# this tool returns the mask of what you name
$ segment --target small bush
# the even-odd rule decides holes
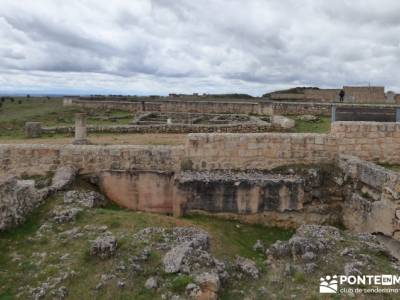
[[[304,273],[302,272],[296,272],[294,275],[293,281],[296,283],[304,283],[306,282],[306,278]]]
[[[188,284],[193,282],[193,278],[191,276],[185,275],[180,275],[172,280],[171,286],[172,290],[176,292],[183,292]]]

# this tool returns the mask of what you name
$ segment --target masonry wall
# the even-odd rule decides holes
[[[335,136],[337,141],[337,153],[342,154],[353,155],[365,160],[386,163],[396,164],[400,163],[400,123],[363,122],[336,122],[331,125],[331,136]]]
[[[280,166],[299,164],[329,163],[334,161],[335,157],[339,154],[353,155],[365,160],[383,163],[400,164],[400,123],[356,122],[336,122],[332,124],[330,134],[298,133],[252,133],[248,134],[232,133],[209,133],[189,134],[185,146],[149,146],[115,145],[106,146],[94,145],[77,146],[71,145],[0,145],[0,176],[12,173],[42,174],[54,170],[57,166],[65,164],[73,164],[80,168],[83,173],[105,170],[129,170],[133,169],[171,171],[182,168],[200,170],[229,169],[270,169]]]
[[[189,101],[169,100],[157,102],[137,102],[115,101],[102,101],[86,100],[68,99],[64,99],[64,106],[76,106],[88,109],[118,109],[133,112],[153,111],[156,112],[175,112],[220,114],[222,113],[247,114],[272,115],[272,108],[270,103],[240,102],[218,102],[196,101]]]
[[[306,89],[301,93],[272,93],[270,96],[272,100],[285,101],[295,101],[326,103],[331,103],[339,100],[339,95],[340,89]],[[358,87],[350,86],[344,86],[343,88],[345,92],[345,102],[364,104],[383,104],[389,102],[386,97],[383,86],[356,86]]]
[[[385,103],[386,101],[386,97],[384,91],[384,87],[378,87],[380,86],[372,87],[374,86],[368,87],[356,87],[344,86],[345,96],[350,98],[349,100],[356,103]]]
[[[361,160],[356,157],[340,155],[338,159],[338,165],[347,179],[343,181],[342,188],[345,195],[345,199],[343,207],[343,221],[346,227],[356,232],[381,233],[394,238],[400,241],[400,208],[399,204],[400,196],[400,174],[369,162]]]
[[[305,98],[308,101],[312,101],[330,103],[335,101],[338,97],[340,90],[341,89],[322,89],[316,90],[314,89],[304,90]]]
[[[241,124],[204,125],[190,124],[174,124],[134,125],[118,125],[88,126],[87,128],[88,132],[105,133],[135,133],[139,134],[152,133],[159,133],[168,134],[172,133],[181,134],[197,132],[199,133],[220,132],[237,132],[241,133],[258,132],[265,132],[270,131],[274,128],[282,129],[275,124],[263,123],[258,124],[254,123],[243,123]],[[47,133],[73,133],[75,129],[74,127],[66,126],[60,127],[43,127],[40,132]]]
[[[314,115],[331,116],[331,104],[315,103],[308,103],[304,102],[300,103],[290,102],[273,102],[272,107],[273,113],[279,115],[302,115],[309,114]]]
[[[98,145],[36,145],[14,144],[12,145],[0,145],[0,176],[14,174],[19,175],[25,172],[27,175],[42,174],[53,171],[60,165],[73,165],[78,167],[82,173],[98,172],[102,170],[158,170],[173,171],[180,168],[181,160],[184,153],[184,148],[180,146],[145,146],[123,145],[102,146]]]
[[[325,134],[300,134],[292,133],[288,134],[276,133],[256,133],[254,134],[189,134],[187,144],[187,156],[192,161],[194,169],[198,170],[229,169],[271,169],[279,166],[293,164],[308,164],[333,161],[335,155],[336,143],[335,139]]]
[[[225,169],[272,169],[276,167],[293,164],[332,163],[338,154],[354,155],[366,160],[384,163],[400,163],[400,123],[354,122],[336,122],[332,124],[330,134],[296,133],[285,134],[277,133],[233,134],[189,134],[186,149],[188,158],[192,162],[194,169],[200,170]]]

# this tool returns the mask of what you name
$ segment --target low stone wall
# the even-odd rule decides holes
[[[18,175],[24,173],[28,175],[32,175],[45,174],[50,171],[54,171],[59,165],[73,165],[80,169],[80,173],[94,173],[103,170],[160,170],[171,171],[180,169],[181,165],[181,159],[184,155],[184,148],[180,146],[146,146],[124,145],[100,146],[102,145],[39,145],[17,144],[3,145],[0,145],[0,176],[13,174]]]
[[[162,101],[143,102],[111,101],[80,100],[78,99],[64,99],[64,105],[69,106],[77,106],[85,109],[108,110],[113,109],[124,110],[135,113],[152,112],[161,112],[166,113],[170,112],[187,113],[222,114],[243,114],[266,115],[302,115],[309,114],[314,115],[331,116],[332,101],[325,101],[325,93],[313,91],[314,94],[309,97],[316,97],[309,102],[306,100],[300,102],[301,98],[294,101],[271,101],[249,102],[222,102],[166,100]],[[358,107],[367,107],[380,109],[397,107],[399,104],[362,104],[340,103],[334,103],[338,107],[351,107],[355,105]],[[317,103],[318,93],[321,93],[322,100]],[[327,92],[328,95],[334,92]]]
[[[267,132],[274,128],[281,129],[286,129],[278,124],[274,124],[274,126],[265,122],[263,123],[247,123],[233,124],[211,125],[181,124],[165,124],[145,125],[108,125],[88,126],[87,129],[89,133],[135,133],[139,134],[152,133],[160,133],[164,134],[173,133],[181,134],[190,133],[227,132],[249,133],[252,132]],[[41,131],[43,133],[74,133],[74,127],[70,126],[64,126],[62,127],[43,127]]]
[[[188,101],[170,100],[145,102],[109,101],[83,100],[67,98],[63,100],[65,106],[76,106],[87,109],[99,109],[104,110],[113,109],[124,110],[132,112],[164,112],[162,113],[171,112],[200,113],[215,114],[223,114],[227,113],[234,114],[246,114],[269,115],[273,114],[272,113],[271,103],[243,102],[222,102],[218,101],[214,102],[204,101]]]
[[[332,104],[317,103],[297,102],[299,103],[293,102],[272,102],[272,109],[274,114],[283,115],[312,115],[331,116],[331,110]]]
[[[119,169],[128,170],[133,169],[176,170],[180,168],[182,163],[186,168],[198,170],[233,169],[262,169],[269,170],[276,167],[297,164],[332,163],[338,154],[345,154],[358,156],[362,159],[374,162],[400,164],[400,123],[354,122],[336,122],[332,124],[330,134],[298,133],[207,133],[189,134],[186,145],[178,147],[164,146],[128,146],[112,145],[108,146],[92,145],[83,146],[65,145],[0,145],[0,175],[12,172],[25,171],[29,173],[43,173],[54,168],[58,165],[73,163],[85,172],[107,169]]]
[[[186,149],[188,158],[196,170],[207,169],[271,169],[279,166],[293,164],[303,164],[326,163],[332,162],[338,154],[356,155],[362,159],[384,163],[400,163],[400,123],[356,122],[336,122],[331,124],[331,130],[330,134],[296,133],[283,134],[275,133],[237,134],[189,134]]]

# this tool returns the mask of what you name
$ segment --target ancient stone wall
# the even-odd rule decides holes
[[[273,113],[279,115],[302,115],[309,114],[314,115],[331,116],[331,110],[332,104],[315,103],[311,103],[302,102],[304,103],[286,102],[273,102],[272,107]]]
[[[350,102],[359,103],[386,103],[386,98],[384,90],[384,87],[379,86],[363,87],[358,87],[344,86],[345,96]]]
[[[325,163],[333,162],[337,154],[355,155],[365,160],[386,163],[400,163],[400,123],[354,122],[336,122],[332,124],[330,134],[300,133],[253,133],[249,134],[231,133],[209,133],[189,134],[185,146],[144,146],[112,145],[108,146],[94,145],[81,146],[63,145],[0,145],[0,175],[12,172],[43,173],[55,169],[58,165],[71,164],[81,168],[83,172],[93,172],[101,170],[116,169],[128,170],[132,169],[177,170],[183,166],[197,170],[230,169],[270,169],[280,166],[295,164],[302,164]]]
[[[19,175],[23,173],[30,175],[41,174],[45,174],[50,171],[54,171],[59,165],[72,165],[78,167],[81,173],[85,173],[98,172],[102,170],[130,170],[134,169],[143,170],[164,170],[169,171],[179,169],[184,152],[184,148],[179,146],[146,146],[124,145],[103,146],[99,145],[40,145],[17,144],[13,145],[0,145],[0,176],[12,174]]]
[[[400,123],[354,122],[336,122],[332,124],[330,134],[296,133],[283,134],[277,133],[235,134],[189,134],[186,149],[188,158],[192,162],[195,169],[271,169],[279,166],[291,164],[307,164],[332,162],[337,154],[346,154],[358,156],[362,159],[384,163],[400,163]]]
[[[331,103],[339,100],[339,94],[342,89],[313,89],[305,89],[300,93],[273,93],[269,96],[271,100],[283,101],[306,102],[327,103]],[[378,104],[379,103],[390,103],[390,101],[386,96],[384,91],[384,87],[380,86],[344,86],[343,89],[345,92],[345,102],[364,104],[374,103]]]
[[[63,105],[80,107],[86,109],[104,110],[113,109],[124,110],[135,113],[142,113],[143,111],[152,112],[160,112],[169,113],[173,112],[188,113],[222,114],[229,113],[234,114],[277,115],[302,115],[306,114],[330,116],[331,112],[332,103],[314,100],[308,102],[292,101],[263,101],[258,103],[252,102],[217,102],[199,101],[195,102],[175,100],[177,101],[142,102],[102,101],[71,99],[66,98]],[[399,96],[395,96],[396,103],[383,104],[387,102],[383,101],[379,105],[372,101],[373,104],[367,104],[357,103],[362,107],[368,107],[381,109],[388,108],[393,108],[400,100]],[[309,97],[328,97],[331,93],[333,95],[332,90],[328,91],[326,96],[324,90],[314,90],[309,93],[316,93]],[[346,107],[354,105],[347,103],[336,103],[335,105],[339,107]],[[323,95],[318,96],[318,92]]]
[[[261,124],[253,123],[229,124],[221,124],[223,125],[215,124],[211,125],[195,124],[165,124],[143,125],[105,125],[87,126],[88,133],[136,133],[140,134],[149,133],[163,133],[167,134],[172,133],[182,134],[195,132],[199,133],[218,132],[236,132],[240,133],[261,132],[267,132],[274,128],[282,129],[279,123],[270,124],[265,122]],[[43,133],[74,133],[74,127],[66,126],[61,126],[59,127],[43,127],[41,131]]]
[[[337,182],[342,186],[345,193],[345,199],[343,207],[343,223],[351,230],[357,232],[381,233],[399,240],[400,238],[400,207],[399,203],[400,197],[400,174],[387,169],[372,163],[364,161],[352,156],[339,156],[337,164],[344,174],[344,180]]]
[[[320,90],[313,89],[309,89],[304,91],[305,99],[308,101],[320,102],[329,103],[333,102],[338,99],[338,94],[339,96],[340,89],[318,89]]]
[[[271,169],[279,166],[291,164],[308,164],[332,161],[336,153],[336,139],[326,134],[298,133],[290,133],[286,134],[278,133],[257,133],[253,134],[189,134],[186,148],[188,158],[193,164],[195,170],[230,169]]]
[[[336,138],[337,146],[336,150],[338,154],[342,154],[353,155],[365,160],[370,161],[395,164],[400,163],[400,123],[361,122],[334,122],[331,126],[331,130],[330,135]]]
[[[105,101],[83,100],[65,98],[64,101],[64,106],[76,106],[87,109],[103,109],[101,110],[113,109],[124,110],[132,112],[154,111],[155,112],[178,112],[197,113],[220,114],[226,113],[239,114],[247,114],[270,115],[272,114],[271,103],[241,102],[220,102],[198,101],[190,101],[168,100],[156,102],[138,102],[116,101]]]

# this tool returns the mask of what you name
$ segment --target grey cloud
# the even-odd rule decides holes
[[[400,3],[395,0],[354,0],[325,1],[309,0],[302,1],[254,0],[244,1],[234,0],[200,1],[178,0],[118,0],[111,2],[104,0],[72,0],[60,4],[50,0],[15,2],[0,0],[0,76],[7,89],[18,88],[9,84],[7,78],[19,78],[19,84],[30,86],[35,84],[48,88],[52,86],[63,86],[67,89],[78,89],[83,77],[85,85],[92,90],[105,90],[103,82],[107,82],[107,91],[127,91],[131,93],[178,92],[204,91],[223,92],[229,91],[261,94],[267,90],[294,85],[318,85],[329,87],[358,83],[386,84],[393,89],[400,88],[400,79],[396,75],[400,66],[400,22],[397,13],[400,9]],[[45,85],[35,78],[43,75],[48,81]]]

